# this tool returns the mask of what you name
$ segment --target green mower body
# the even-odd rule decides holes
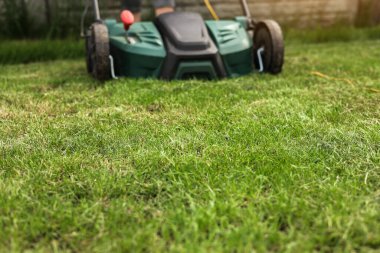
[[[164,41],[159,31],[156,27],[153,22],[141,22],[133,24],[127,32],[124,28],[124,25],[113,20],[106,20],[105,23],[108,29],[109,33],[110,53],[114,60],[114,68],[116,76],[124,76],[138,78],[147,77],[160,78],[167,54]],[[226,75],[229,77],[236,77],[248,74],[253,71],[253,42],[251,36],[247,33],[245,25],[246,19],[243,17],[235,20],[227,21],[206,21],[205,24],[210,35],[217,48],[222,60]],[[212,79],[218,78],[217,72],[214,67],[213,62],[209,59],[191,59],[180,61],[173,74],[171,79],[183,79],[191,77],[198,77]]]

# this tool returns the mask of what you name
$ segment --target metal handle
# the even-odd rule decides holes
[[[245,16],[249,19],[251,19],[251,14],[248,4],[246,0],[240,0],[243,10]]]
[[[100,21],[101,19],[100,13],[98,0],[93,0],[93,5],[94,9],[95,19],[96,21]]]
[[[241,5],[243,9],[244,15],[247,17],[248,21],[248,30],[254,30],[256,23],[256,22],[252,17],[252,15],[249,6],[247,2],[247,0],[240,0]]]

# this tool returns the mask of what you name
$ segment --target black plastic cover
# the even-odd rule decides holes
[[[195,13],[187,13],[175,12],[168,15],[162,15],[157,18],[157,22],[159,25],[163,34],[168,38],[169,38],[173,45],[180,49],[189,50],[203,50],[208,48],[210,44],[210,40],[207,29],[202,18],[199,14]]]
[[[181,62],[210,61],[213,65],[218,77],[222,78],[227,76],[222,59],[215,44],[209,35],[208,31],[203,19],[200,14],[196,13],[176,12],[172,12],[161,15],[157,17],[155,23],[163,38],[167,52],[167,56],[161,72],[161,77],[165,79],[173,79],[178,67]]]

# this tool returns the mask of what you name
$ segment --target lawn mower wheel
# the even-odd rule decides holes
[[[255,28],[253,40],[254,42],[254,62],[257,69],[261,65],[259,64],[258,51],[261,47],[265,50],[262,54],[263,66],[264,67],[263,71],[269,73],[273,74],[277,74],[281,73],[284,62],[284,41],[282,31],[278,23],[272,20],[259,21]]]
[[[110,48],[108,30],[104,24],[97,22],[92,25],[89,30],[86,39],[86,56],[87,68],[88,72],[92,74],[94,78],[100,81],[105,81],[111,79],[110,68],[110,61],[109,57],[110,53]]]

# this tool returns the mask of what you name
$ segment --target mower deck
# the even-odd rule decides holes
[[[156,20],[157,27],[153,22],[142,22],[133,24],[129,30],[125,31],[122,23],[118,23],[114,20],[105,20],[109,32],[111,54],[114,60],[115,72],[116,76],[143,77],[151,77],[167,79],[184,79],[194,77],[200,77],[209,79],[241,76],[253,71],[252,50],[252,42],[245,30],[242,21],[204,21],[199,14],[191,13],[164,14]],[[192,23],[192,29],[187,30],[188,21]],[[176,26],[170,26],[174,22]]]

